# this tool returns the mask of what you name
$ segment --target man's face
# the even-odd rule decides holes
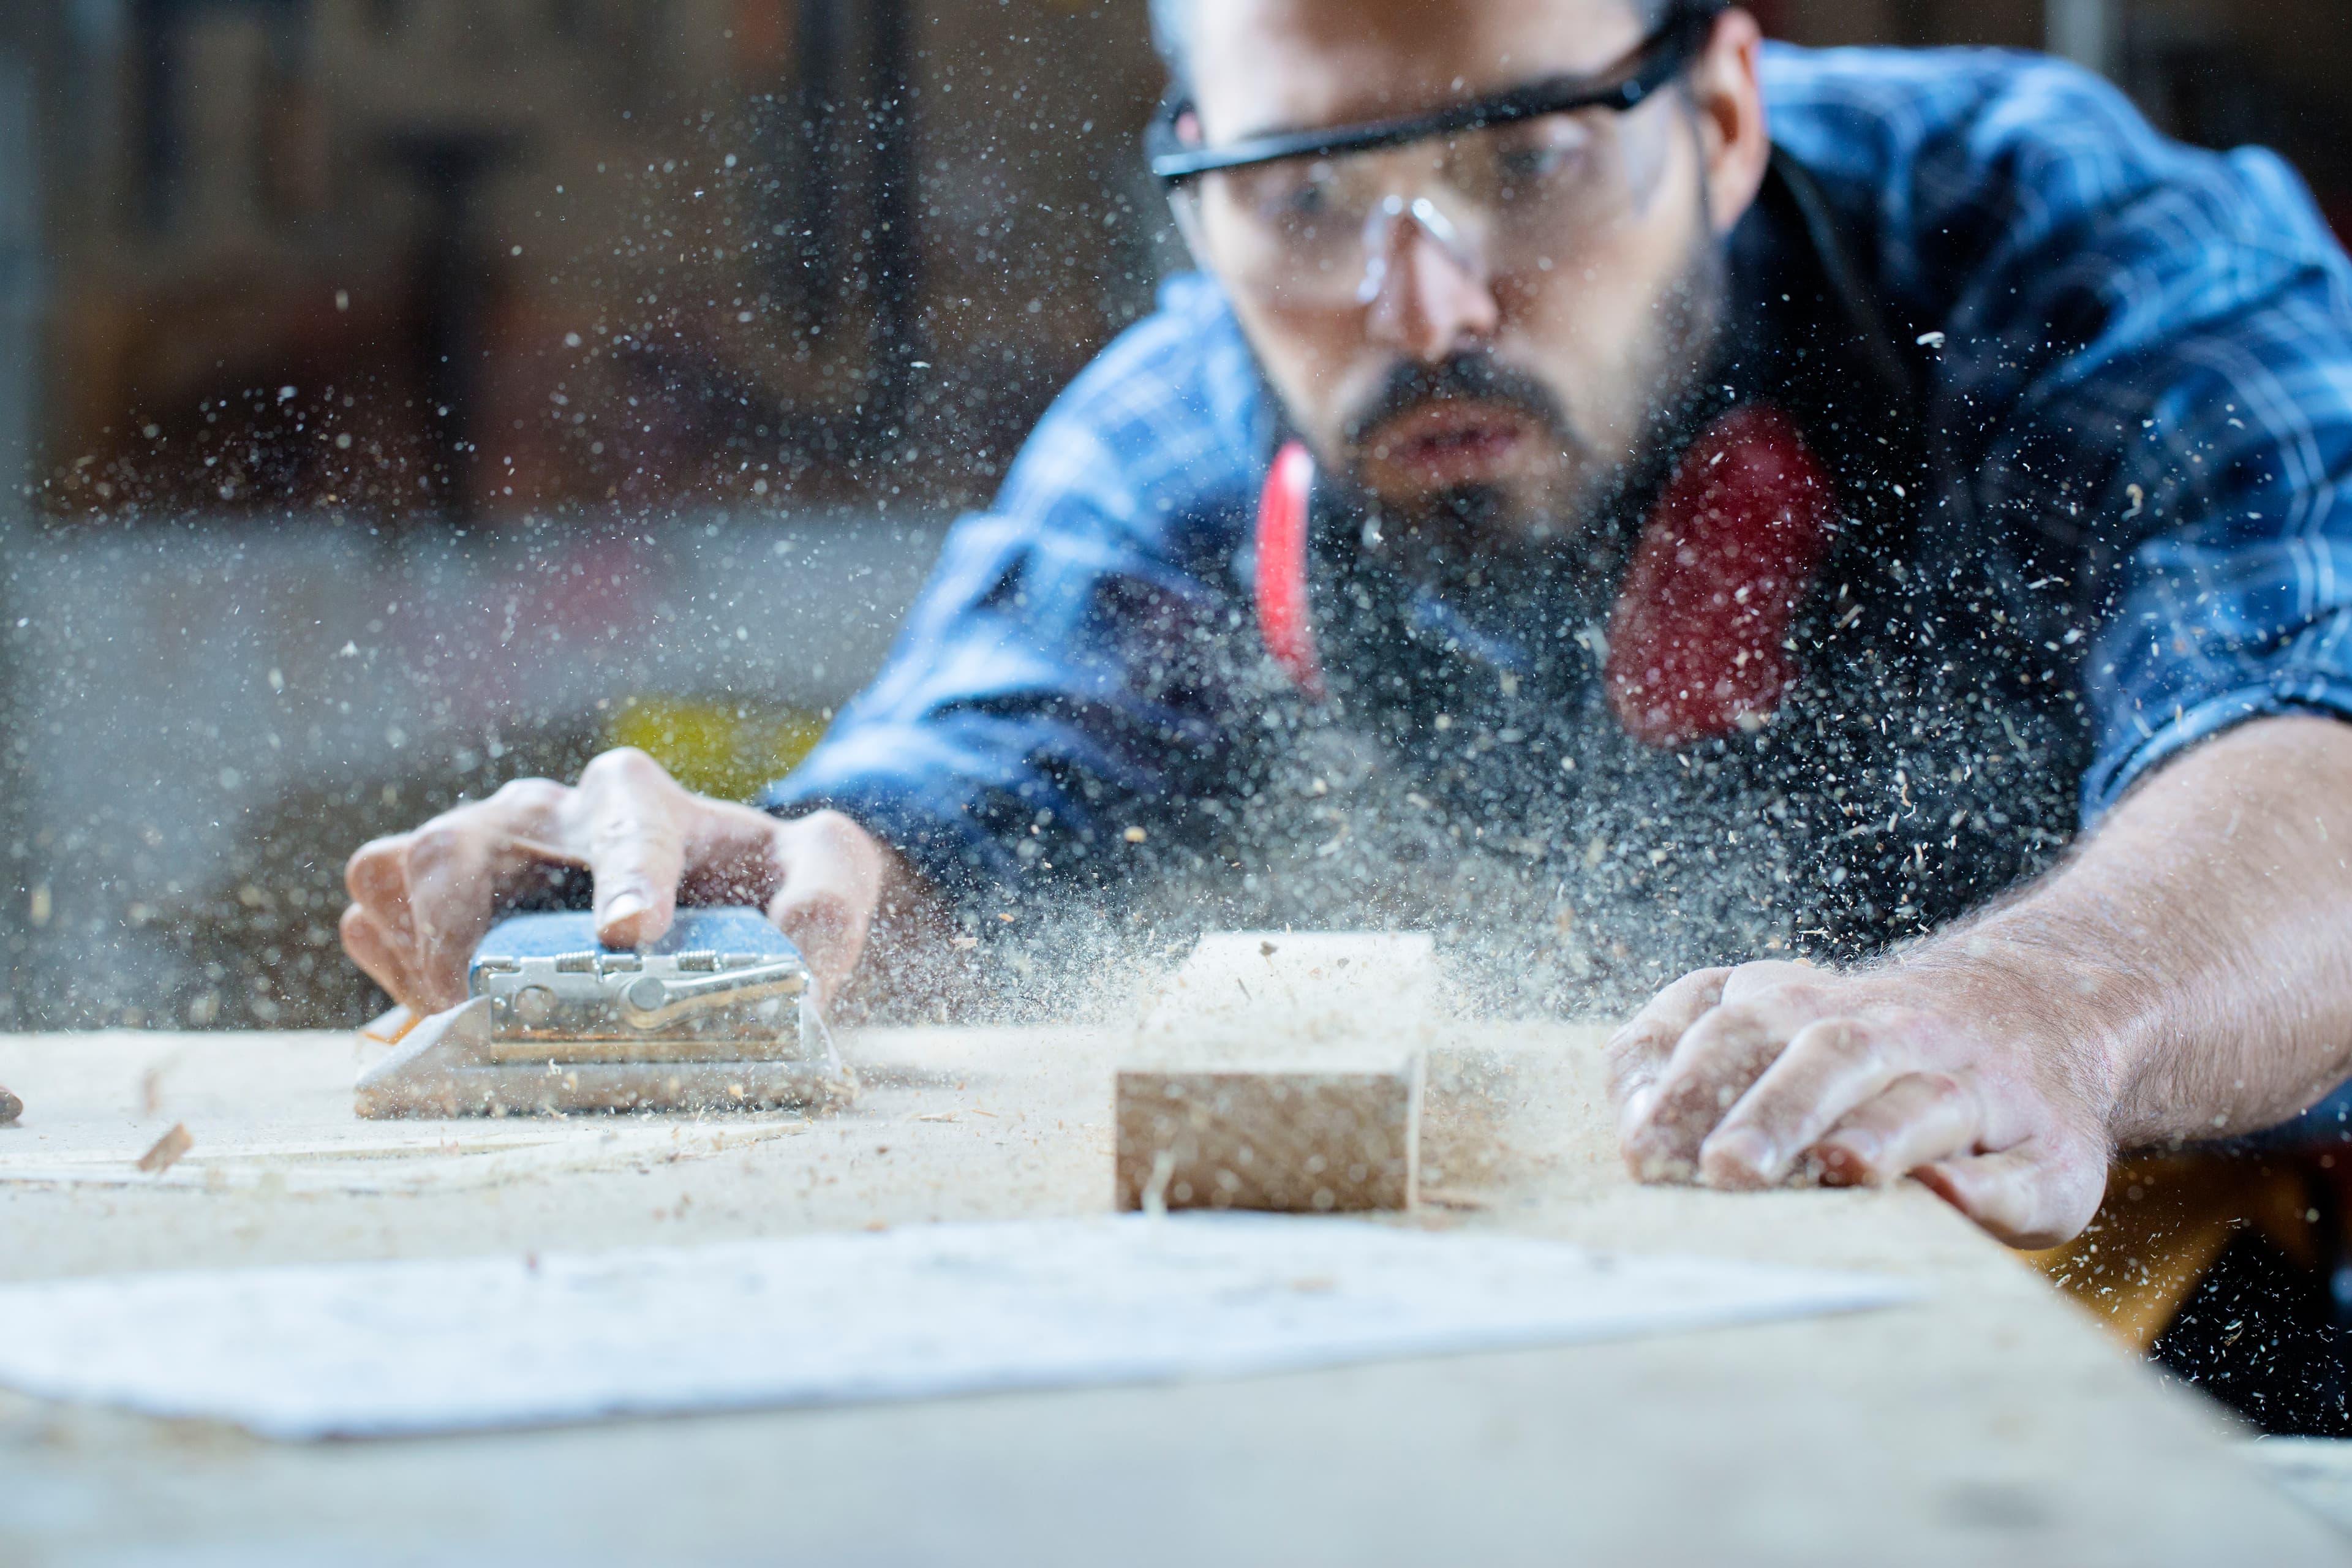
[[[1488,146],[1496,132],[1394,150],[1337,173],[1290,166],[1272,182],[1203,186],[1193,226],[1274,388],[1323,463],[1378,505],[1389,532],[1413,535],[1457,563],[1474,556],[1552,557],[1577,537],[1702,374],[1722,308],[1721,247],[1706,196],[1708,145],[1687,96],[1666,91],[1628,113],[1533,123]],[[1641,44],[1644,26],[1626,0],[1200,0],[1194,10],[1193,68],[1201,137],[1213,146],[1271,132],[1352,124],[1406,116],[1564,75],[1603,77]],[[1271,211],[1290,215],[1287,244],[1269,243]],[[1298,211],[1346,219],[1302,224]]]

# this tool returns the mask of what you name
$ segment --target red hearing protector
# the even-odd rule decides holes
[[[1775,710],[1798,675],[1792,652],[1784,646],[1793,618],[1825,556],[1836,516],[1834,488],[1790,417],[1769,405],[1745,405],[1719,417],[1684,454],[1654,506],[1633,552],[1610,620],[1604,680],[1612,710],[1630,735],[1654,747],[1673,748],[1757,723]],[[1262,638],[1270,656],[1308,696],[1320,700],[1325,691],[1307,590],[1309,502],[1315,464],[1303,444],[1293,440],[1278,452],[1262,491],[1257,528],[1255,602]]]
[[[1304,443],[1293,439],[1277,451],[1262,490],[1256,534],[1255,602],[1262,639],[1271,658],[1307,696],[1319,701],[1325,695],[1308,595],[1309,500],[1316,465]]]

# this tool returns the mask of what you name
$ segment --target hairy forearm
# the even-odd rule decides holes
[[[2302,1110],[2352,1072],[2352,725],[2325,718],[2257,720],[2164,766],[2121,804],[2062,868],[2025,892],[1899,961],[1900,967],[1995,970],[2025,982],[2036,1033],[2059,1041],[2119,1147],[2228,1135],[2268,1126]]]

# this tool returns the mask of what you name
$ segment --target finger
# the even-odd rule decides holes
[[[406,857],[409,842],[407,834],[374,838],[353,853],[346,864],[345,883],[352,900],[368,910],[382,933],[395,942],[405,942],[410,935]]]
[[[1701,1144],[1784,1050],[1789,1041],[1811,1017],[1817,1000],[1810,992],[1786,990],[1714,1008],[1687,1029],[1653,1087],[1644,1118],[1623,1128],[1622,1139],[1636,1174],[1644,1180],[1686,1180],[1697,1174]]]
[[[656,942],[671,927],[684,860],[684,829],[679,818],[686,794],[649,755],[630,747],[598,755],[583,769],[578,788],[588,859],[593,875],[595,912],[600,941],[611,948],[629,948]]]
[[[783,883],[769,906],[770,918],[799,946],[814,979],[821,1005],[829,1005],[853,973],[870,933],[872,917],[880,894],[881,865],[872,842],[845,819],[822,814],[787,826]]]
[[[1907,1061],[1897,1062],[1889,1043],[1859,1020],[1841,1017],[1817,1020],[1798,1029],[1770,1065],[1729,1110],[1702,1144],[1698,1157],[1702,1177],[1709,1185],[1738,1189],[1773,1185],[1785,1178],[1796,1159],[1855,1108],[1877,1096],[1907,1069]]]
[[[2104,1185],[2104,1163],[2084,1165],[2053,1155],[2044,1142],[2035,1138],[2006,1151],[1945,1160],[1920,1167],[1913,1174],[1964,1214],[2008,1245],[2026,1249],[2060,1245],[2079,1234],[2095,1214]]]
[[[508,784],[488,800],[459,806],[411,833],[383,837],[362,846],[347,862],[344,880],[365,922],[352,925],[346,945],[357,962],[408,1005],[454,1005],[467,960],[523,869],[545,858],[579,858],[532,840],[554,826],[558,808],[572,792],[547,780],[519,780]]]
[[[1685,1033],[1719,1002],[1730,970],[1719,968],[1693,972],[1665,987],[1607,1043],[1606,1051],[1612,1095],[1626,1120],[1636,1122],[1647,1115],[1647,1092]]]
[[[1985,1131],[1984,1109],[1976,1094],[1956,1079],[1942,1073],[1912,1073],[1897,1079],[1882,1092],[1855,1109],[1816,1143],[1811,1151],[1821,1163],[1825,1182],[1839,1185],[1880,1184],[1892,1182],[1925,1164],[1973,1152]]]
[[[797,945],[809,966],[821,1006],[829,1005],[854,971],[866,942],[869,921],[853,900],[838,889],[814,885],[798,873],[788,876],[783,889],[771,904],[770,918]]]
[[[2043,1201],[2030,1145],[2016,1149],[1947,1160],[1922,1166],[1916,1173],[1922,1182],[1980,1226],[2011,1245],[2035,1245],[2049,1231],[2042,1215]]]
[[[395,1001],[416,1011],[438,1010],[432,1000],[413,978],[399,944],[385,935],[365,907],[354,902],[347,907],[340,921],[340,934],[344,950],[353,962]]]
[[[551,868],[565,867],[584,868],[586,863],[583,856],[558,843],[542,841],[520,832],[508,832],[503,835],[503,847],[518,857]]]
[[[766,908],[780,889],[785,873],[780,841],[790,826],[768,813],[738,804],[688,796],[684,816],[685,868],[680,882],[679,900],[687,903],[747,905]]]
[[[409,932],[402,944],[411,984],[426,998],[448,997],[434,1005],[449,1006],[464,995],[464,973],[472,953],[497,913],[501,858],[497,836],[479,818],[461,810],[436,818],[410,834],[404,858]]]

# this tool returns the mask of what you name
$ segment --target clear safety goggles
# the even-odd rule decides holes
[[[1183,147],[1176,132],[1188,106],[1170,103],[1153,127],[1151,165],[1199,261],[1234,286],[1282,304],[1336,305],[1376,300],[1403,240],[1423,236],[1469,275],[1480,278],[1568,265],[1642,206],[1664,157],[1659,127],[1636,128],[1624,117],[1679,76],[1706,42],[1719,5],[1681,5],[1607,79],[1556,79],[1407,120],[1265,136],[1218,148]]]

